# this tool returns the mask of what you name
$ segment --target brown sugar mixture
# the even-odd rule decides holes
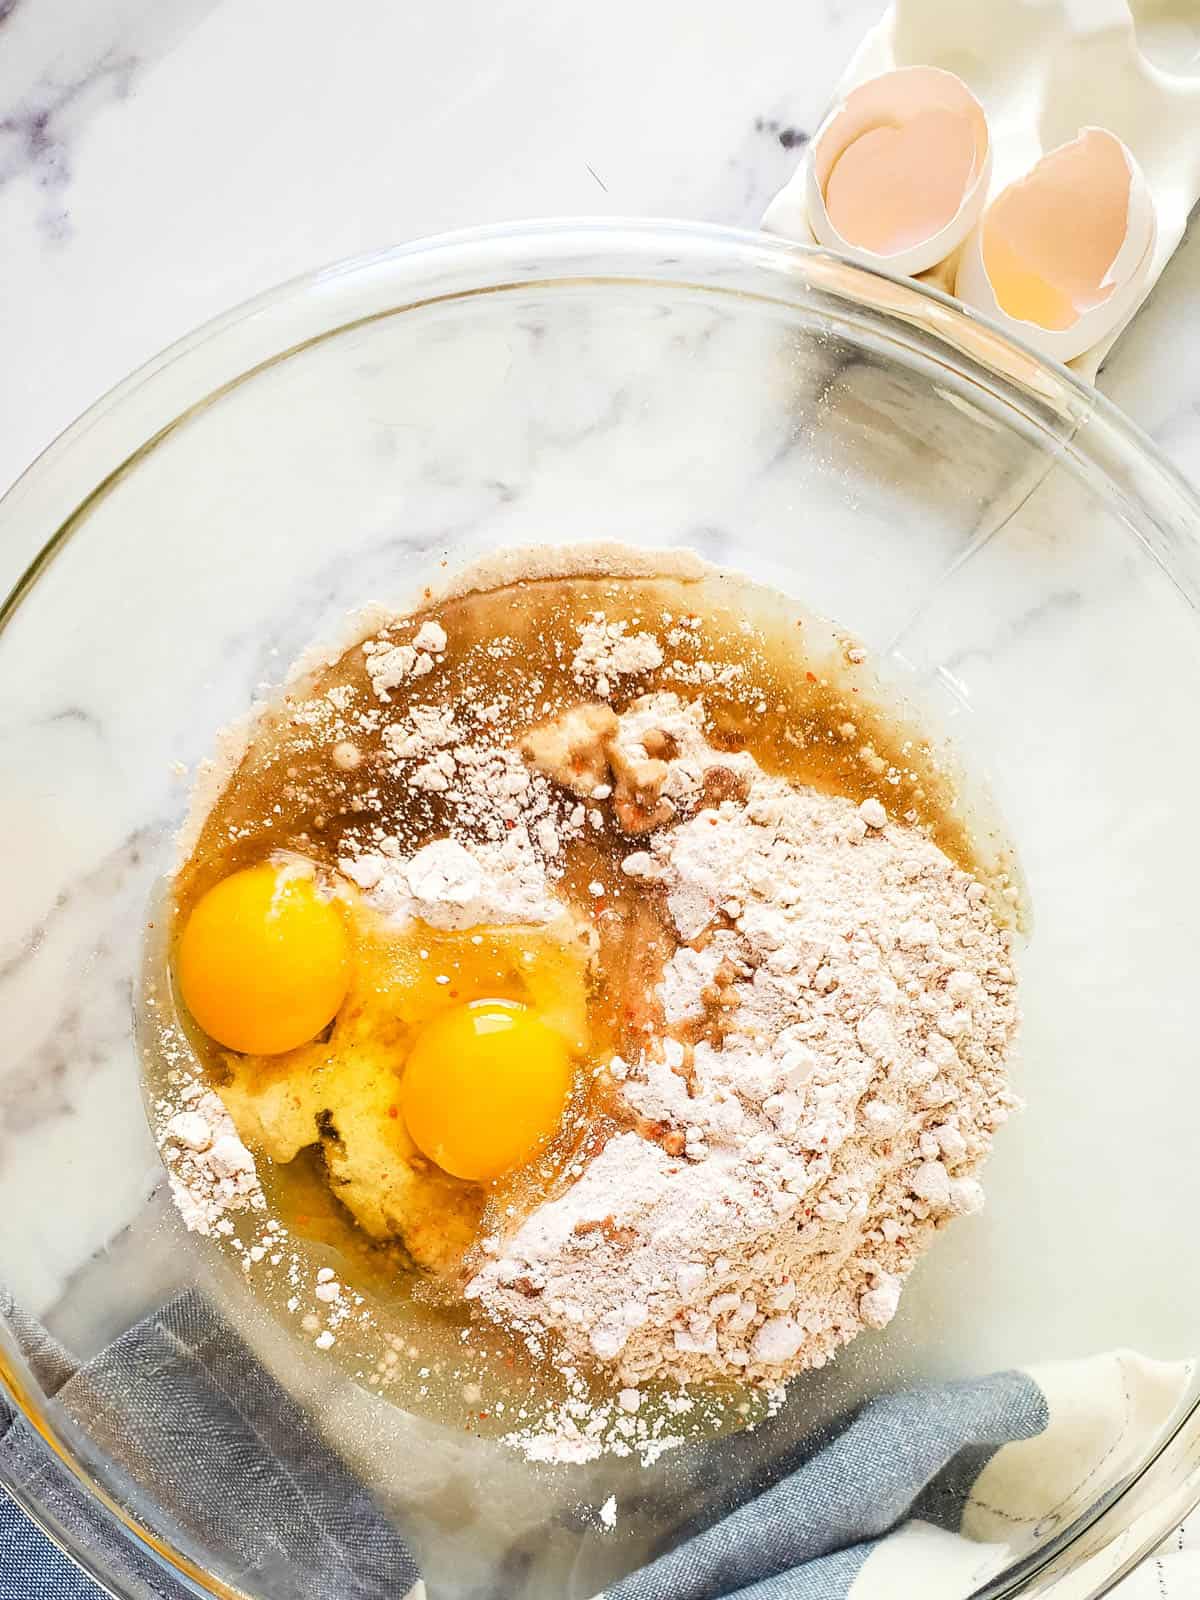
[[[1004,1066],[1016,1026],[1009,928],[1017,901],[1004,840],[966,800],[950,758],[887,699],[857,644],[776,594],[692,562],[679,574],[598,575],[593,554],[570,576],[545,575],[545,559],[495,587],[469,588],[390,620],[299,678],[257,717],[238,759],[219,771],[173,887],[171,965],[190,1044],[242,1194],[247,1150],[281,1226],[356,1247],[374,1285],[390,1283],[520,1345],[527,1357],[610,1385],[630,1414],[646,1382],[773,1384],[891,1318],[904,1277],[937,1229],[983,1200],[975,1174],[1012,1102]],[[189,1173],[203,1166],[205,1133],[172,1108],[176,1134],[163,1136]]]

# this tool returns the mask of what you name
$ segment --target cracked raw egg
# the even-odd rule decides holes
[[[341,908],[320,890],[311,872],[293,865],[267,862],[232,873],[205,893],[188,916],[177,948],[176,971],[184,1004],[200,1027],[221,1045],[244,1054],[274,1055],[295,1049],[317,1036],[333,1019],[346,996],[350,979],[350,942]]]
[[[476,1182],[491,1181],[528,1162],[558,1129],[572,1088],[572,1068],[566,1039],[531,1007],[509,1000],[480,999],[447,1010],[425,1025],[414,1041],[400,1085],[400,1105],[409,1133],[420,1150],[447,1173]]]
[[[438,930],[420,921],[393,924],[347,887],[328,908],[344,918],[354,944],[348,986],[327,1034],[322,1029],[286,1053],[223,1054],[219,1092],[245,1141],[277,1164],[288,1164],[304,1149],[317,1145],[334,1194],[371,1239],[400,1241],[415,1265],[439,1275],[454,1275],[477,1232],[484,1201],[481,1184],[516,1172],[540,1153],[562,1124],[581,1068],[590,1057],[588,932],[566,919],[556,928],[510,925]]]

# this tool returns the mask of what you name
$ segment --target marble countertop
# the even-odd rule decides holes
[[[880,0],[745,0],[736,8],[709,0],[461,0],[455,7],[344,0],[335,8],[301,0],[0,0],[0,492],[88,405],[169,343],[246,298],[325,264],[452,228],[557,215],[678,217],[752,226],[793,168],[851,51],[882,9]],[[1200,230],[1192,230],[1101,372],[1100,385],[1200,484]],[[38,1312],[53,1302],[91,1249],[108,1248],[107,1294],[129,1268],[171,1282],[170,1246],[119,1232],[112,1197],[96,1198],[93,1238],[74,1239],[30,1273],[30,1302]],[[113,1074],[66,1071],[78,1049],[72,1010],[50,1052],[29,1049],[36,1115],[85,1127],[103,1114]],[[142,917],[141,880],[129,876],[143,843],[133,832],[108,854],[81,836],[78,855],[98,857],[71,892],[106,935],[118,917]],[[23,1152],[16,1122],[0,1168],[0,1191],[51,1210],[55,1165]],[[120,1331],[123,1306],[102,1304],[99,1286],[89,1301],[86,1330],[63,1311],[55,1330],[79,1351]],[[78,958],[46,916],[28,942],[55,982]],[[1179,67],[1200,70],[1200,26],[1162,29]],[[86,740],[90,724],[74,705],[42,719],[55,738]],[[129,1009],[123,968],[112,1015],[124,1048]],[[1146,0],[1146,11],[1165,17],[1171,0]]]
[[[347,0],[331,14],[310,0],[217,0],[0,0],[0,228],[5,273],[0,318],[0,486],[7,485],[78,412],[173,339],[247,297],[316,266],[433,232],[506,219],[562,214],[675,216],[753,225],[795,161],[853,47],[881,9],[878,0],[748,0],[736,7],[682,0],[612,0],[600,7],[573,0],[467,0],[454,7],[381,6],[376,0]],[[1193,232],[1176,255],[1149,304],[1108,361],[1100,383],[1187,472],[1200,479],[1200,242]],[[1196,66],[1197,34],[1183,25],[1162,32],[1178,66]]]

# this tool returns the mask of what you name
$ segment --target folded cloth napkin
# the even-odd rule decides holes
[[[1068,1526],[1137,1463],[1174,1412],[1190,1380],[1190,1368],[1119,1352],[1090,1360],[889,1394],[865,1404],[809,1452],[781,1462],[771,1483],[742,1504],[718,1487],[704,1525],[607,1592],[603,1600],[769,1600],[965,1600],[1023,1551]],[[405,1539],[321,1439],[305,1415],[198,1293],[190,1292],[167,1304],[82,1368],[10,1305],[2,1306],[43,1386],[138,1478],[149,1481],[185,1536],[220,1528],[238,1587],[279,1600],[415,1600],[425,1592]],[[139,1600],[182,1600],[196,1592],[117,1529],[0,1396],[0,1477],[46,1509],[68,1540],[100,1555],[99,1565]],[[97,1587],[0,1495],[0,1600],[99,1600]],[[1183,1536],[1120,1588],[1122,1600],[1200,1596],[1200,1552]],[[715,1467],[724,1459],[720,1442],[710,1447]]]

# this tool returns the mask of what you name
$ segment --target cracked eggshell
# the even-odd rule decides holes
[[[936,67],[914,66],[885,73],[856,86],[832,111],[813,138],[803,175],[807,221],[817,241],[865,263],[903,276],[927,271],[952,254],[975,226],[983,207],[991,172],[991,143],[986,117],[978,100],[956,75]],[[879,206],[879,174],[884,173],[890,207]],[[856,223],[853,239],[844,231],[852,217]]]
[[[1076,358],[1118,330],[1138,306],[1152,276],[1157,226],[1153,195],[1133,154],[1111,131],[1088,126],[1073,140],[1045,154],[1029,172],[1006,187],[992,202],[964,246],[954,287],[958,297],[1034,348],[1064,363]],[[1037,321],[1015,312],[1017,303],[1026,311],[1032,301],[1043,310]],[[1102,242],[1106,231],[1111,237],[1111,250]]]

